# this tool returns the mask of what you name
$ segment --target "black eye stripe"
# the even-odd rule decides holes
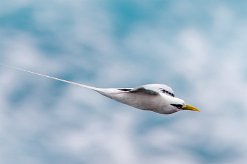
[[[184,106],[183,105],[179,104],[170,104],[173,106],[178,107],[176,108],[180,109]]]

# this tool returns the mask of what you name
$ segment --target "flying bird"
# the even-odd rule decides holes
[[[10,66],[4,64],[0,64],[2,66],[14,69],[18,71],[26,72],[31,74],[47,78],[59,81],[73,85],[83,88],[87,88],[88,89],[93,90],[107,97],[127,105],[143,110],[151,111],[162,114],[171,114],[176,112],[181,111],[187,110],[200,112],[200,110],[193,106],[188,104],[183,100],[179,98],[175,97],[175,95],[171,87],[164,84],[148,84],[144,85],[134,88],[99,88],[78,83],[43,74],[27,70],[22,68]]]

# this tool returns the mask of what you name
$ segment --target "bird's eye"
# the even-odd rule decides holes
[[[180,109],[184,106],[181,104],[170,104],[173,106],[178,108],[179,109]]]

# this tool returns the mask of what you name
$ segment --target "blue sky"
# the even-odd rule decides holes
[[[0,1],[0,58],[1,62],[38,72],[78,82],[100,87],[132,87],[149,83],[162,83],[170,85],[174,90],[177,96],[201,109],[202,113],[182,112],[167,116],[139,110],[113,101],[91,91],[75,87],[4,68],[0,68],[0,102],[1,106],[0,115],[0,163],[12,164],[19,163],[33,163],[37,164],[48,163],[108,163],[129,164],[142,163],[146,164],[153,163],[191,164],[204,163],[242,163],[247,162],[246,152],[247,148],[246,136],[247,114],[246,107],[247,89],[246,44],[247,40],[246,1],[202,1],[188,0],[180,1],[158,0],[150,1],[76,0],[72,1],[64,0],[40,1],[22,0]]]

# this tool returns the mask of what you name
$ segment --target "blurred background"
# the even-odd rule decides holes
[[[201,109],[202,113],[190,112],[179,112],[172,115],[162,115],[151,112],[138,110],[106,98],[92,91],[0,67],[0,164],[41,164],[48,163],[71,164],[125,164],[150,163],[189,164],[228,163],[241,164],[247,162],[247,109],[247,67],[246,62],[247,44],[247,1],[240,0],[236,1],[221,0],[215,1],[179,0],[175,1],[169,0],[121,0],[117,1],[113,0],[48,0],[13,0],[0,2],[0,61],[7,64],[77,82],[100,87],[133,87],[150,83],[165,83],[174,89],[177,96]]]

